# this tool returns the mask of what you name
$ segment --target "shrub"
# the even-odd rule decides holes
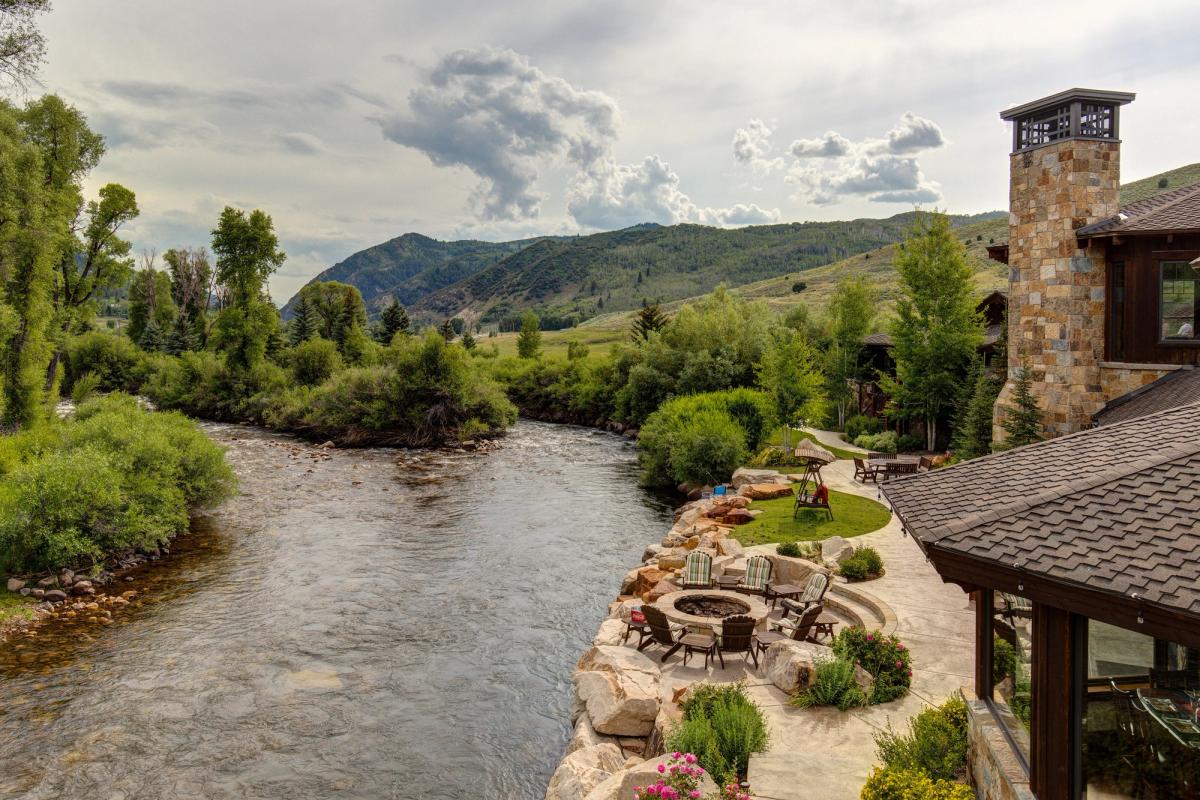
[[[848,441],[853,442],[860,436],[864,434],[875,434],[882,431],[882,421],[877,417],[870,417],[863,415],[855,415],[847,418],[844,428],[844,438]]]
[[[898,440],[896,433],[892,431],[884,431],[877,434],[862,434],[855,439],[854,443],[857,447],[876,452],[893,453],[897,452]]]
[[[843,711],[868,704],[868,699],[856,682],[853,661],[843,657],[823,657],[816,660],[814,680],[811,687],[797,695],[793,700],[794,705],[804,708],[819,705],[832,705]]]
[[[802,551],[798,542],[785,542],[779,544],[776,549],[779,556],[802,558]]]
[[[1017,675],[1018,658],[1015,648],[1006,640],[998,636],[993,636],[993,682],[997,685],[1009,677],[1013,677]]]
[[[869,632],[859,628],[845,628],[835,638],[832,644],[833,651],[839,657],[858,664],[874,677],[874,682],[869,700],[871,704],[888,702],[904,695],[911,684],[911,654],[896,636],[884,636],[878,631]]]
[[[965,703],[959,698],[951,698],[937,708],[926,708],[908,721],[908,733],[896,733],[890,729],[875,734],[877,755],[885,768],[922,773],[935,780],[955,780],[965,771],[967,760],[967,713]]]
[[[865,784],[860,796],[862,800],[975,800],[975,792],[970,786],[943,780],[935,781],[923,773],[891,769],[876,769]]]
[[[769,740],[765,719],[757,705],[746,696],[744,689],[740,684],[699,684],[682,704],[684,722],[674,730],[668,740],[668,749],[693,752],[719,785],[746,775],[750,754],[764,751]]]
[[[100,376],[95,373],[89,371],[75,380],[71,392],[72,401],[77,405],[82,403],[96,392],[101,382]]]
[[[284,352],[282,361],[290,368],[293,377],[298,384],[305,386],[315,386],[327,380],[342,367],[342,359],[334,342],[320,338],[313,338],[298,344]]]
[[[900,436],[897,442],[897,448],[899,452],[907,452],[920,451],[925,449],[926,443],[922,437],[917,436],[910,434],[905,434]]]
[[[675,481],[697,485],[714,485],[724,482],[745,460],[746,455],[744,430],[728,415],[716,410],[700,412],[683,422],[670,445],[668,458],[672,477]]]
[[[65,369],[63,391],[72,391],[75,382],[90,372],[97,376],[99,380],[95,388],[105,391],[137,391],[140,385],[138,370],[142,355],[136,346],[127,336],[94,331],[69,338],[65,346]]]
[[[839,574],[851,581],[861,581],[876,578],[883,574],[883,560],[877,550],[869,546],[864,546],[857,549],[839,568]]]

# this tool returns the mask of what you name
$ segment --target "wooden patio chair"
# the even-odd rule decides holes
[[[855,470],[853,478],[858,481],[864,484],[869,481],[873,482],[877,482],[879,469],[877,465],[873,466],[869,464],[862,458],[856,457],[853,459]]]
[[[770,645],[775,642],[790,639],[797,641],[816,641],[813,632],[823,611],[823,605],[817,604],[800,613],[798,620],[788,620],[784,617],[771,623],[769,631],[754,633],[755,651],[764,653]]]
[[[918,471],[918,462],[896,461],[887,465],[884,475],[885,481],[894,477],[903,475],[916,474]]]
[[[746,615],[735,615],[724,618],[721,624],[721,633],[718,641],[717,654],[724,669],[723,652],[742,653],[744,658],[748,654],[753,660],[756,670],[758,665],[755,641],[755,632],[756,622],[754,618]]]
[[[711,634],[689,632],[686,626],[671,622],[662,611],[652,606],[644,606],[643,611],[650,634],[638,647],[639,652],[652,645],[657,645],[666,649],[660,660],[664,662],[677,651],[684,647],[684,665],[692,652],[703,652],[706,656],[706,666],[716,650],[716,637]]]
[[[686,557],[681,578],[681,582],[683,590],[694,589],[703,589],[712,588],[713,584],[712,571],[712,559],[709,554],[695,549]]]
[[[782,619],[786,619],[789,612],[795,613],[799,616],[812,607],[821,605],[829,584],[828,576],[820,572],[815,572],[810,575],[800,596],[794,599],[785,598],[781,601],[783,608]]]
[[[747,559],[745,572],[743,579],[736,584],[735,591],[746,594],[762,595],[766,593],[772,573],[773,566],[771,561],[764,556],[757,555]]]
[[[919,471],[924,471],[926,472],[932,470],[933,466],[933,459],[927,456],[920,456],[918,464]]]
[[[872,452],[868,452],[868,460],[873,460],[896,459],[896,453]]]

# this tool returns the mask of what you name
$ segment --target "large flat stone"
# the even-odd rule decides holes
[[[578,698],[585,704],[591,724],[597,733],[616,736],[648,736],[653,729],[660,705],[661,670],[651,659],[631,648],[615,646],[598,646],[592,648],[581,657],[573,677]]]

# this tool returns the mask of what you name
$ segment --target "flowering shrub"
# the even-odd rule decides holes
[[[946,780],[934,780],[922,772],[887,768],[877,768],[862,789],[861,800],[974,800],[975,794],[970,786]]]
[[[699,787],[705,772],[694,753],[675,751],[666,763],[658,765],[657,769],[661,776],[654,784],[634,787],[634,800],[698,800],[703,796]],[[722,787],[718,795],[711,795],[706,800],[751,800],[751,796],[736,783],[730,783]]]
[[[874,682],[869,702],[873,704],[891,701],[906,694],[911,683],[911,654],[896,636],[883,636],[879,631],[868,632],[860,628],[845,628],[834,640],[832,646],[837,656],[857,663],[873,676]]]

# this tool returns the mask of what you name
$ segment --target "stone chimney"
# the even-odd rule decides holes
[[[994,430],[996,440],[1002,440],[1005,407],[1011,405],[1017,371],[1025,362],[1031,370],[1033,391],[1042,410],[1045,433],[1051,436],[1077,431],[1090,424],[1092,414],[1105,404],[1100,375],[1104,341],[1105,261],[1102,245],[1081,243],[1074,234],[1079,227],[1113,216],[1118,212],[1120,177],[1118,125],[1119,109],[1135,97],[1131,93],[1071,89],[1000,113],[1003,120],[1013,122],[1013,151],[1010,156],[1010,212],[1008,258],[1009,271],[1007,380],[995,407]]]

